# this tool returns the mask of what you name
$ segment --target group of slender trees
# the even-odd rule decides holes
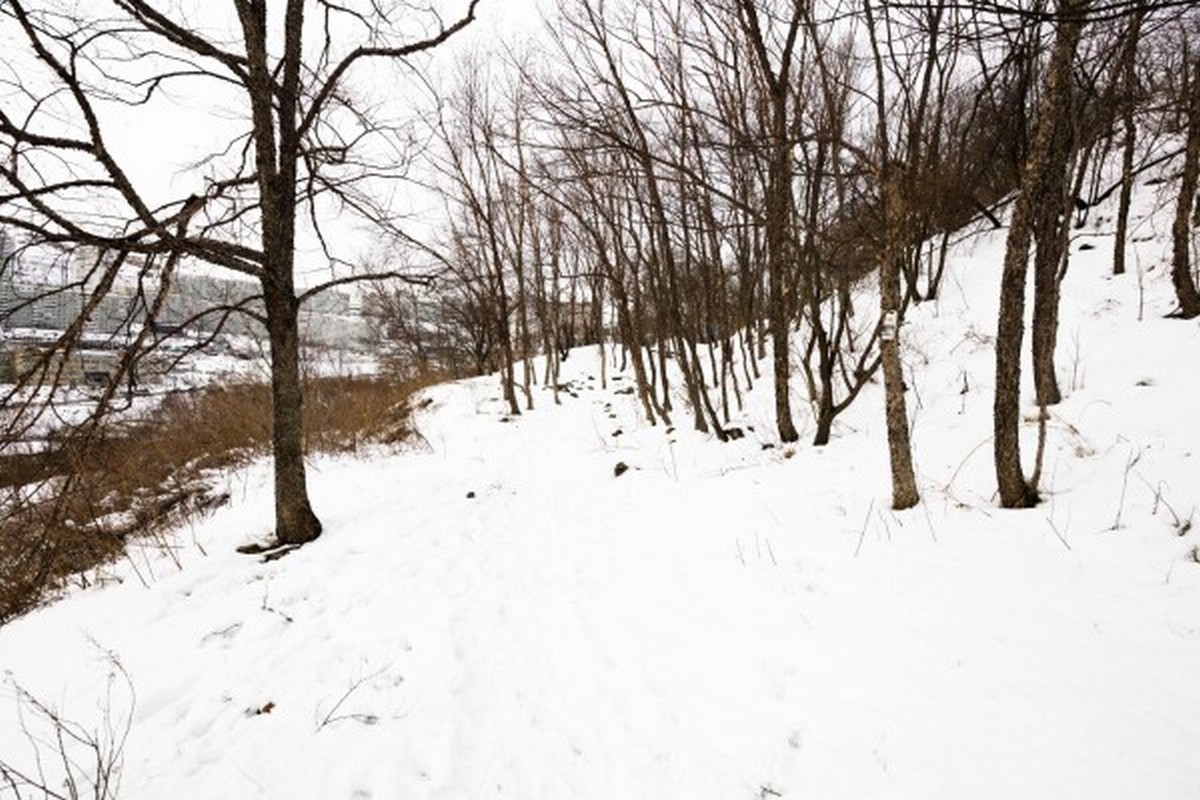
[[[647,422],[670,424],[676,415],[722,440],[746,390],[763,377],[773,382],[777,436],[785,443],[798,439],[790,380],[798,369],[811,407],[815,446],[829,443],[834,419],[882,372],[894,507],[906,509],[919,501],[910,440],[902,333],[907,309],[937,296],[951,235],[973,220],[1008,229],[997,327],[994,455],[1000,502],[1008,508],[1036,504],[1039,467],[1027,478],[1022,466],[1020,396],[1027,274],[1033,264],[1032,371],[1041,413],[1061,399],[1055,367],[1060,286],[1069,266],[1071,232],[1102,199],[1118,193],[1113,273],[1125,273],[1132,184],[1141,171],[1164,162],[1179,167],[1172,272],[1181,318],[1200,314],[1190,256],[1196,220],[1200,11],[1170,0],[1067,0],[1011,4],[858,0],[563,0],[551,20],[553,54],[537,60],[518,53],[467,61],[443,100],[437,126],[450,274],[440,300],[470,297],[471,319],[443,315],[445,337],[462,323],[485,326],[467,363],[499,373],[511,414],[533,406],[531,357],[546,353],[544,380],[553,386],[563,338],[594,340],[617,348],[631,370]],[[408,343],[438,327],[406,328]]]
[[[302,444],[297,309],[315,290],[295,287],[297,224],[307,220],[333,263],[320,221],[330,207],[359,214],[406,242],[405,257],[422,259],[433,282],[377,285],[371,295],[384,332],[414,362],[498,372],[510,413],[532,410],[537,382],[559,391],[558,365],[576,344],[594,343],[631,369],[640,410],[650,424],[689,424],[722,440],[737,434],[730,422],[755,382],[773,385],[777,437],[796,442],[795,372],[809,399],[814,445],[828,445],[836,418],[881,374],[895,509],[919,502],[906,404],[903,321],[911,306],[937,298],[952,234],[971,222],[1008,227],[996,340],[995,463],[1001,504],[1019,508],[1037,502],[1038,470],[1026,478],[1020,452],[1020,383],[1027,275],[1033,269],[1032,371],[1042,411],[1060,400],[1054,362],[1060,285],[1069,266],[1071,227],[1105,196],[1119,197],[1113,273],[1125,273],[1131,188],[1139,172],[1170,157],[1177,200],[1171,270],[1181,318],[1200,315],[1191,254],[1200,158],[1200,12],[1181,0],[921,0],[558,0],[538,48],[496,47],[459,60],[423,123],[429,140],[426,183],[438,191],[444,215],[429,238],[405,233],[375,190],[389,168],[366,143],[395,132],[349,86],[349,76],[369,61],[411,63],[471,23],[480,0],[463,0],[454,18],[415,16],[411,5],[361,2],[233,0],[234,18],[222,38],[191,27],[179,13],[144,0],[112,0],[95,19],[58,2],[2,0],[0,19],[39,77],[8,80],[0,108],[0,225],[22,233],[28,246],[89,247],[100,253],[87,280],[97,298],[132,258],[157,270],[160,295],[182,258],[253,275],[262,285],[262,310],[220,307],[211,314],[261,313],[269,335],[274,403],[276,544],[302,544],[321,532],[307,497]],[[166,206],[147,203],[110,147],[97,104],[141,104],[168,86],[183,88],[211,80],[241,112],[245,130],[216,163],[233,166]],[[12,397],[55,380],[49,354]],[[83,321],[55,345],[73,347]]]

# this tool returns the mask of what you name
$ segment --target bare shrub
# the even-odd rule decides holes
[[[220,506],[229,498],[213,491],[213,474],[269,454],[271,438],[271,402],[269,386],[247,383],[176,394],[166,398],[152,417],[124,424],[111,424],[83,434],[66,435],[44,454],[0,458],[0,560],[0,624],[28,611],[54,592],[72,583],[88,585],[88,571],[122,557],[131,541],[148,542],[172,554],[168,531],[179,523]],[[412,434],[407,401],[414,392],[439,380],[432,374],[404,381],[370,377],[313,378],[306,387],[305,440],[307,452],[352,452],[368,442],[400,443]]]
[[[14,692],[19,722],[29,748],[21,762],[14,762],[18,754],[7,755],[0,752],[0,797],[11,797],[15,800],[114,800],[118,797],[126,742],[131,727],[136,698],[132,682],[128,674],[113,655],[105,654],[110,669],[106,691],[99,703],[100,720],[91,726],[65,718],[59,709],[39,699],[8,676],[3,683]]]

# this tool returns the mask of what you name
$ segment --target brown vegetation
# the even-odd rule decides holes
[[[216,471],[240,466],[271,452],[271,399],[269,386],[248,383],[169,395],[151,418],[102,427],[88,438],[65,438],[45,454],[0,457],[0,624],[27,611],[54,592],[75,581],[87,586],[89,570],[123,557],[132,543],[149,544],[170,552],[172,545],[165,532],[180,521],[222,505],[228,498],[213,488]],[[352,452],[371,442],[396,443],[411,437],[408,401],[414,392],[437,381],[436,375],[401,381],[378,378],[326,378],[307,381],[304,426],[306,452]]]

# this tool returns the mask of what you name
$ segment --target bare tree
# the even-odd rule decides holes
[[[1090,0],[1060,0],[1055,25],[1056,35],[1037,113],[1035,131],[1012,213],[1003,266],[996,350],[996,390],[994,402],[994,457],[1001,502],[1005,507],[1018,508],[1037,504],[1037,488],[1025,479],[1020,454],[1020,357],[1024,326],[1025,286],[1033,224],[1044,208],[1060,209],[1066,148],[1055,147],[1056,122],[1066,110],[1072,66]]]
[[[913,507],[919,500],[913,467],[903,371],[900,355],[900,326],[903,313],[900,286],[905,244],[906,197],[905,184],[908,179],[894,157],[887,126],[888,110],[883,99],[886,90],[883,63],[878,42],[875,19],[870,0],[864,0],[863,7],[875,70],[876,129],[878,154],[876,171],[879,179],[884,223],[884,243],[879,261],[881,332],[879,337],[885,385],[885,413],[892,478],[893,508],[898,510]]]
[[[1192,224],[1193,211],[1197,208],[1197,191],[1200,184],[1200,55],[1192,54],[1186,40],[1184,46],[1184,74],[1182,102],[1186,141],[1183,165],[1172,231],[1172,279],[1179,307],[1176,315],[1186,319],[1200,316],[1200,297],[1191,268]]]
[[[1116,94],[1120,110],[1123,136],[1120,191],[1114,245],[1113,275],[1121,275],[1125,270],[1130,205],[1132,194],[1134,161],[1138,137],[1136,117],[1137,95],[1137,56],[1145,10],[1144,3],[1139,2],[1130,18],[1128,27],[1123,37],[1122,49],[1116,77],[1120,82],[1120,91]]]
[[[90,293],[78,322],[56,344],[61,351],[76,345],[85,321],[110,290],[119,273],[137,261],[144,272],[158,271],[157,289],[131,353],[152,342],[153,322],[182,260],[198,261],[254,278],[261,288],[262,313],[270,344],[275,488],[275,545],[298,545],[318,537],[322,527],[309,502],[304,457],[298,314],[302,304],[323,287],[296,288],[297,221],[308,217],[332,267],[339,263],[319,231],[319,203],[328,200],[390,229],[394,221],[386,209],[373,201],[366,178],[382,168],[356,155],[358,144],[387,129],[352,99],[350,75],[369,61],[402,63],[441,44],[472,22],[479,0],[464,0],[463,14],[448,24],[407,4],[354,3],[348,4],[292,0],[269,9],[266,0],[234,0],[234,17],[223,34],[203,32],[189,24],[183,10],[164,11],[146,0],[115,0],[89,9],[61,9],[54,3],[13,0],[0,6],[0,19],[25,47],[24,57],[38,69],[0,106],[0,144],[8,152],[0,170],[0,223],[27,234],[36,246],[89,247],[100,253],[83,281]],[[188,197],[156,204],[119,158],[104,108],[118,102],[136,106],[151,102],[168,85],[216,93],[241,110],[244,129],[212,163],[214,173]],[[22,388],[54,382],[53,357],[47,356]],[[426,33],[412,36],[404,14],[416,14]],[[330,284],[362,279],[361,275],[336,278]],[[128,358],[120,377],[137,361]]]
[[[776,420],[781,441],[790,442],[798,439],[791,412],[789,389],[791,351],[789,343],[790,313],[785,291],[785,280],[794,262],[793,213],[793,138],[789,101],[792,97],[793,63],[806,6],[801,0],[793,0],[777,31],[777,41],[771,42],[770,33],[753,0],[739,0],[738,6],[750,50],[753,54],[758,74],[766,89],[769,126],[767,178],[764,225],[766,233],[769,303],[773,349]],[[777,53],[773,58],[768,46],[776,44]]]

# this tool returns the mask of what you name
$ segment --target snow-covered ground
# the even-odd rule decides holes
[[[270,473],[263,464],[230,476],[233,504],[180,533],[182,570],[157,555],[138,553],[108,571],[124,580],[76,594],[0,629],[0,666],[12,680],[90,729],[132,715],[121,789],[122,798],[865,798],[1200,798],[1200,568],[1191,555],[1200,538],[1187,524],[1200,500],[1199,323],[1162,319],[1172,305],[1162,238],[1143,192],[1134,266],[1146,274],[1108,278],[1109,239],[1080,236],[1064,290],[1059,365],[1066,401],[1052,411],[1042,507],[1020,512],[996,508],[991,460],[992,345],[1003,231],[967,236],[956,245],[941,299],[915,307],[904,332],[922,505],[905,513],[890,513],[881,390],[871,386],[837,426],[830,447],[773,447],[770,381],[757,383],[742,419],[747,438],[724,445],[690,431],[681,412],[676,432],[646,426],[622,375],[601,389],[595,351],[575,351],[563,367],[575,389],[558,408],[540,387],[535,411],[507,422],[494,378],[435,387],[418,421],[426,443],[402,453],[314,461],[311,489],[327,530],[320,540],[268,565],[233,553],[234,546],[269,533]],[[29,766],[34,756],[10,685],[0,698],[0,757]],[[120,660],[134,688],[110,682],[106,651]],[[1032,461],[1036,411],[1030,407],[1026,456]]]

